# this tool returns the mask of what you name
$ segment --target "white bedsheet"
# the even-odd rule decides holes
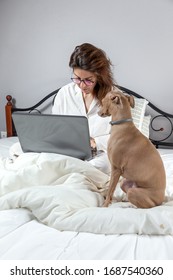
[[[127,202],[120,201],[125,197],[118,187],[116,192],[118,199],[108,208],[102,208],[103,198],[103,192],[107,185],[108,177],[86,162],[82,162],[72,158],[51,154],[25,154],[21,156],[13,162],[8,158],[0,157],[0,190],[1,194],[0,201],[0,259],[112,259],[173,259],[173,159],[173,155],[172,150],[165,150],[161,151],[167,175],[167,186],[165,203],[161,206],[150,209],[137,209]]]
[[[1,211],[0,224],[0,260],[57,260],[55,259],[63,260],[111,260],[115,259],[124,260],[147,259],[145,260],[154,259],[160,260],[167,259],[173,259],[173,237],[169,235],[165,236],[153,235],[138,235],[136,234],[112,235],[85,233],[80,233],[69,231],[59,231],[40,223],[34,219],[29,210],[25,209],[18,209],[14,210]],[[1,231],[3,227],[3,235]]]

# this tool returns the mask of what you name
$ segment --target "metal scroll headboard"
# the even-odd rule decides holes
[[[162,146],[169,147],[173,147],[173,140],[170,140],[173,135],[173,114],[168,113],[164,111],[163,111],[154,105],[150,102],[149,102],[147,106],[153,110],[154,114],[157,113],[156,115],[151,118],[150,129],[151,127],[151,132],[156,132],[157,136],[159,132],[163,132],[166,131],[166,133],[163,137],[162,135],[159,140],[152,137],[150,139],[155,146],[157,147]],[[125,92],[138,98],[145,98],[133,91],[121,86],[119,86],[120,89]],[[158,122],[159,119],[165,120],[162,126],[161,122]]]
[[[151,135],[150,139],[156,147],[162,146],[169,147],[173,147],[173,114],[171,114],[161,110],[150,102],[149,102],[146,108],[150,108],[153,112],[154,113],[151,119],[150,128]],[[34,110],[40,111],[37,108],[50,98],[53,97],[53,102],[56,95],[60,89],[61,88],[58,88],[47,95],[37,103],[33,106],[25,108],[17,108],[13,106],[12,100],[12,96],[8,95],[6,98],[8,102],[7,101],[6,110],[6,119],[7,119],[7,111],[11,113],[9,113],[8,114],[9,116],[7,121],[7,134],[8,132],[8,127],[10,127],[8,136],[16,135],[15,134],[15,132],[13,124],[12,125],[11,114],[12,112],[19,111],[25,112],[26,111],[30,112]],[[138,98],[144,98],[144,97],[129,89],[122,86],[116,86],[124,92],[130,95],[132,95]],[[156,133],[156,138],[155,136]]]

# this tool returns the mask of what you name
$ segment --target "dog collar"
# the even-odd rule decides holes
[[[110,124],[113,125],[117,125],[127,122],[133,122],[133,119],[131,118],[127,119],[124,119],[116,121],[110,121]]]

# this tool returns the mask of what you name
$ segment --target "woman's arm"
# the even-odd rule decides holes
[[[110,135],[110,134],[106,135],[100,136],[94,138],[96,145],[97,150],[102,150],[106,152],[107,152],[107,145]]]

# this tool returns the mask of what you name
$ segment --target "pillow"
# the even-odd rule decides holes
[[[136,97],[134,98],[135,102],[135,107],[133,108],[131,108],[132,117],[135,125],[141,132],[142,130],[142,126],[144,118],[146,107],[148,103],[149,102],[145,99],[141,98],[136,98]]]
[[[145,115],[143,121],[141,131],[148,139],[149,137],[149,129],[151,118],[151,116],[149,115],[146,116]]]

